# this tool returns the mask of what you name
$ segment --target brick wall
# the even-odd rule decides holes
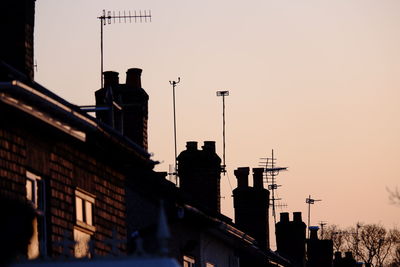
[[[68,136],[39,121],[0,104],[0,111],[3,115],[0,119],[0,193],[8,196],[26,198],[26,170],[42,177],[46,184],[46,206],[47,212],[46,217],[48,240],[48,255],[58,256],[62,252],[62,248],[52,244],[62,241],[65,232],[73,239],[73,229],[76,224],[75,211],[75,189],[79,188],[96,196],[93,211],[93,225],[97,228],[92,238],[95,242],[95,255],[107,255],[111,250],[111,245],[106,245],[104,241],[112,238],[113,229],[117,230],[119,239],[126,239],[125,177],[114,159],[109,159],[105,154],[94,150],[90,140],[85,143]],[[125,249],[123,244],[120,249]]]
[[[52,201],[50,205],[53,211],[60,210],[65,211],[59,214],[56,212],[51,212],[53,237],[53,241],[59,241],[62,237],[63,232],[66,228],[72,231],[75,224],[74,203],[74,191],[77,187],[86,191],[96,196],[93,214],[94,216],[93,220],[96,231],[94,235],[96,255],[105,255],[110,252],[110,247],[103,242],[112,238],[113,229],[117,230],[120,238],[126,238],[126,225],[125,221],[126,215],[125,201],[124,176],[119,172],[108,166],[103,162],[67,144],[58,144],[53,150],[50,157],[51,183],[50,187]]]
[[[25,171],[26,149],[23,139],[17,134],[0,128],[0,193],[6,196],[14,198],[21,198],[25,197],[26,193],[25,184]]]

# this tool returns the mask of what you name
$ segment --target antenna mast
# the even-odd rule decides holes
[[[259,163],[263,164],[265,167],[264,171],[265,177],[265,181],[268,185],[268,189],[272,191],[272,196],[270,199],[271,203],[270,204],[272,207],[272,214],[274,218],[274,222],[276,225],[276,202],[277,200],[281,200],[281,198],[276,198],[275,196],[275,192],[280,185],[276,184],[276,180],[275,176],[277,176],[278,175],[280,171],[286,171],[288,167],[279,167],[275,166],[277,160],[274,156],[274,151],[272,148],[272,157],[270,158],[261,158],[261,160],[267,160]],[[281,206],[285,206],[287,205],[283,205]]]
[[[107,15],[105,10],[103,10],[103,12],[102,16],[96,18],[100,20],[100,25],[101,41],[100,45],[101,49],[101,88],[105,87],[104,86],[103,76],[104,68],[103,44],[103,27],[107,24],[116,23],[117,19],[118,23],[124,22],[124,23],[128,22],[131,23],[133,19],[135,23],[139,20],[139,22],[147,22],[148,19],[150,23],[151,21],[151,12],[150,10],[146,11],[146,9],[142,15],[142,11],[141,11],[137,14],[136,10],[132,15],[130,10],[127,14],[124,10],[122,14],[119,10],[117,16],[113,10],[112,14],[111,15],[111,11],[107,11]]]
[[[178,184],[178,177],[177,179],[178,174],[178,170],[177,153],[177,146],[176,127],[176,118],[175,99],[175,89],[176,85],[180,82],[180,78],[179,76],[177,81],[169,81],[170,85],[172,85],[173,93],[173,111],[174,129],[174,148],[175,162],[175,166],[173,174],[175,175],[176,179],[176,184]]]
[[[308,238],[310,238],[310,231],[309,227],[310,227],[311,209],[311,205],[318,201],[323,201],[320,199],[312,199],[310,194],[308,198],[306,198],[306,202],[308,205],[308,223],[307,227],[308,231]]]
[[[223,164],[221,167],[221,172],[225,173],[224,174],[225,176],[226,172],[226,162],[225,155],[226,151],[225,140],[225,96],[229,96],[229,91],[217,91],[217,96],[222,96],[223,106]]]

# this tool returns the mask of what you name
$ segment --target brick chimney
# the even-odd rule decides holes
[[[269,228],[268,219],[269,197],[269,191],[263,188],[263,168],[253,168],[253,187],[248,187],[248,177],[250,169],[247,167],[241,167],[234,171],[234,173],[238,181],[238,186],[233,191],[235,215],[235,223],[239,228],[254,238],[255,238],[260,248],[269,249]]]
[[[302,267],[305,266],[305,255],[306,233],[306,224],[302,220],[301,212],[293,212],[293,221],[289,221],[289,213],[280,213],[280,221],[276,225],[276,234],[277,252],[284,257],[288,258],[293,264],[293,266],[298,266]]]
[[[26,75],[30,80],[34,79],[33,61],[34,53],[34,34],[35,0],[0,0],[0,9],[2,13],[0,17],[0,33],[2,37],[0,43],[0,59],[9,65]]]
[[[221,171],[220,167],[221,161],[220,157],[215,152],[215,141],[205,141],[201,151],[197,147],[197,142],[190,141],[186,145],[186,150],[181,152],[178,157],[178,171],[180,184],[180,188],[185,195],[194,203],[207,210],[216,214],[220,213],[220,175]]]
[[[96,117],[101,121],[109,125],[122,133],[122,134],[136,143],[146,150],[148,149],[147,121],[148,121],[148,95],[141,86],[141,76],[142,70],[137,68],[132,68],[127,70],[126,77],[126,84],[119,84],[119,76],[118,72],[110,71],[103,72],[104,82],[104,87],[95,92],[96,100],[96,106],[101,107],[101,106],[109,108],[109,110],[103,111],[100,110],[96,112]]]
[[[307,266],[310,267],[328,266],[332,266],[333,262],[333,240],[323,239],[322,240],[318,239],[318,234],[319,226],[309,226],[310,233],[310,237],[307,241]]]

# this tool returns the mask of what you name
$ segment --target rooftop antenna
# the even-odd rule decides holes
[[[306,198],[306,202],[308,205],[308,223],[307,227],[308,231],[308,238],[310,238],[310,231],[309,227],[310,227],[311,209],[311,205],[314,204],[316,203],[314,202],[323,201],[320,199],[312,199],[310,194],[308,198]]]
[[[178,177],[177,179],[178,174],[178,170],[177,153],[177,146],[176,127],[176,120],[175,95],[175,89],[176,85],[180,82],[180,78],[179,76],[177,81],[169,81],[170,85],[172,85],[173,93],[173,111],[174,129],[174,147],[175,163],[174,174],[176,178],[176,184],[178,184]]]
[[[223,108],[223,164],[221,167],[221,172],[225,174],[224,175],[226,174],[226,161],[225,156],[226,152],[225,139],[225,96],[229,96],[229,91],[217,91],[217,96],[222,96]]]
[[[284,204],[280,204],[278,205],[277,206],[276,201],[281,200],[280,198],[276,198],[275,196],[275,192],[281,185],[276,184],[276,178],[275,178],[279,173],[281,171],[286,171],[288,167],[279,167],[275,166],[277,160],[274,156],[274,151],[272,148],[272,156],[270,159],[269,157],[265,158],[261,158],[262,162],[259,162],[265,166],[264,172],[265,176],[265,178],[264,183],[265,181],[268,185],[268,189],[272,191],[272,196],[270,200],[271,202],[272,209],[272,213],[274,220],[275,225],[276,223],[276,207],[278,206],[283,207],[288,206]]]
[[[116,23],[116,19],[118,23],[124,22],[125,23],[129,22],[131,24],[132,20],[136,23],[137,22],[147,22],[147,21],[151,22],[151,11],[149,10],[145,10],[142,14],[142,11],[136,12],[135,10],[133,14],[132,15],[130,10],[127,14],[124,10],[122,14],[119,10],[117,16],[113,10],[112,14],[110,10],[106,12],[103,8],[103,12],[102,16],[96,18],[100,20],[101,43],[100,45],[101,47],[101,87],[102,89],[104,84],[103,75],[104,67],[103,44],[103,27],[107,24]]]

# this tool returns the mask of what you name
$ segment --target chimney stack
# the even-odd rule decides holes
[[[310,267],[328,266],[332,266],[333,262],[333,241],[326,239],[319,239],[318,234],[319,226],[309,226],[310,233],[310,237],[307,241],[307,266]]]
[[[284,257],[288,258],[292,262],[294,266],[298,266],[302,267],[305,266],[305,254],[306,232],[306,224],[302,221],[301,212],[293,212],[293,221],[289,221],[289,213],[280,213],[280,221],[276,225],[276,236],[277,252]]]
[[[126,84],[120,84],[119,81],[118,72],[110,71],[103,72],[104,78],[104,87],[96,91],[96,106],[105,106],[109,108],[109,110],[103,111],[96,111],[96,117],[101,121],[109,125],[119,131],[125,136],[146,150],[148,149],[147,123],[148,119],[148,95],[141,87],[141,76],[142,70],[137,68],[132,68],[127,70]]]
[[[2,38],[0,44],[0,60],[2,61],[26,75],[32,82],[34,78],[34,32],[35,10],[35,0],[0,0],[0,9],[2,12],[0,20],[0,31]]]
[[[180,184],[180,188],[185,195],[194,203],[206,210],[215,214],[216,215],[220,213],[220,170],[221,159],[215,152],[215,141],[205,141],[201,151],[197,149],[197,142],[190,141],[186,145],[186,150],[181,152],[178,157],[178,172]]]
[[[253,168],[253,187],[248,187],[248,181],[249,167],[243,167],[233,171],[238,181],[238,186],[233,191],[235,215],[235,222],[238,227],[245,232],[250,234],[257,242],[259,247],[263,249],[269,249],[269,228],[268,219],[269,197],[269,191],[263,188],[263,168]]]

